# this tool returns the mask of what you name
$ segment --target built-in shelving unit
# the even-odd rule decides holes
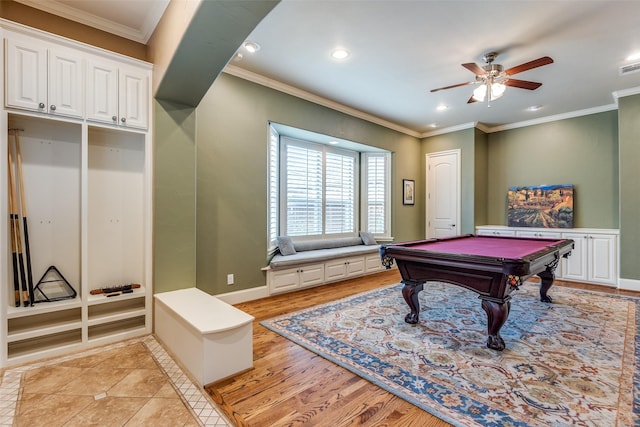
[[[4,65],[2,69],[4,80],[0,123],[4,129],[0,138],[0,172],[5,183],[8,175],[7,155],[10,147],[15,166],[16,150],[13,136],[8,136],[8,129],[19,129],[25,201],[28,208],[28,227],[34,286],[50,266],[55,266],[75,292],[75,297],[56,301],[39,302],[29,307],[15,307],[7,186],[0,188],[0,215],[6,220],[0,230],[0,314],[2,329],[0,336],[0,367],[12,365],[116,341],[151,332],[151,298],[152,294],[151,233],[152,144],[149,126],[151,65],[146,63],[5,21],[0,20]],[[133,283],[140,284],[132,292],[111,296],[90,294],[91,290]]]

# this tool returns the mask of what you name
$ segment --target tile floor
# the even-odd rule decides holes
[[[90,426],[232,426],[204,391],[187,376],[153,336],[146,336],[73,355],[5,370],[0,387],[0,426]]]

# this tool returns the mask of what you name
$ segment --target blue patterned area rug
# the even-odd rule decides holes
[[[640,352],[640,339],[635,336],[640,322],[640,299],[565,288],[556,286],[551,289],[554,304],[539,302],[538,285],[526,283],[513,296],[510,315],[500,332],[506,343],[506,350],[499,352],[486,348],[486,315],[476,294],[461,287],[431,282],[420,295],[421,311],[419,324],[406,324],[403,319],[409,310],[401,295],[401,283],[264,321],[262,325],[326,358],[444,420],[458,426],[640,426],[640,375],[637,369]]]

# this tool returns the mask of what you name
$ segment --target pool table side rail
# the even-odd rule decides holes
[[[551,263],[563,257],[569,256],[574,246],[572,239],[546,239],[515,237],[480,236],[484,238],[530,240],[558,242],[552,245],[521,258],[510,258],[458,253],[432,251],[412,248],[416,246],[439,241],[475,237],[472,233],[465,235],[431,239],[393,244],[382,245],[380,249],[380,259],[401,257],[405,261],[410,261],[450,267],[459,267],[477,265],[493,271],[502,271],[506,274],[511,274],[526,277],[534,275],[543,270]],[[425,257],[426,252],[429,256]]]

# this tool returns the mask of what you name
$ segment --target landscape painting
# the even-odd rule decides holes
[[[508,192],[508,210],[507,214],[508,226],[519,227],[562,228],[573,228],[573,201],[574,195],[573,184],[561,184],[559,185],[548,185],[517,187],[509,187]]]

